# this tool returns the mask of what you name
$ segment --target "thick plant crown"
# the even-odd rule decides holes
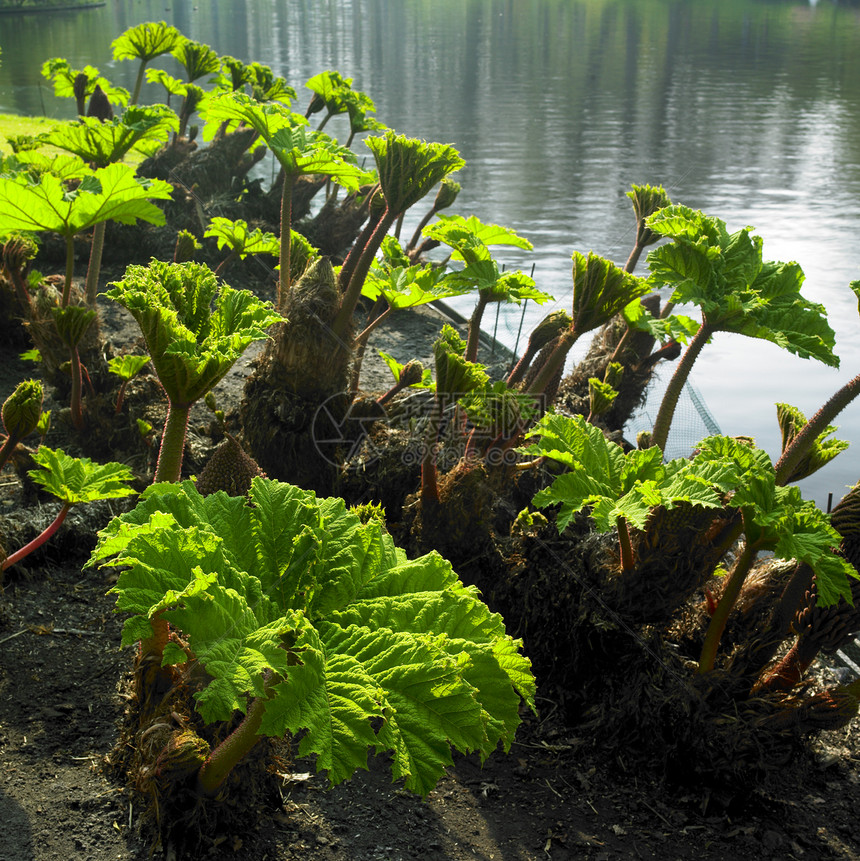
[[[341,782],[366,765],[368,749],[393,751],[392,774],[412,790],[426,796],[451,761],[450,746],[488,756],[500,741],[507,750],[517,726],[520,697],[533,707],[534,683],[528,660],[519,653],[520,642],[506,635],[501,617],[488,611],[473,587],[464,587],[446,561],[435,553],[410,561],[374,518],[365,523],[339,499],[319,499],[312,493],[281,482],[256,478],[246,499],[219,492],[203,498],[190,481],[149,487],[134,510],[116,518],[102,531],[90,561],[124,568],[114,588],[118,610],[132,614],[123,627],[123,644],[152,637],[151,620],[158,615],[183,633],[189,650],[170,645],[164,650],[163,664],[179,664],[194,656],[212,679],[196,696],[198,711],[206,722],[229,720],[236,711],[246,712],[250,698],[268,695],[260,734],[274,736],[304,731],[298,754],[317,754],[317,769],[327,769],[333,783]]]

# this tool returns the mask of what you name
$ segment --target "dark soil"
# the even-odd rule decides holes
[[[508,755],[499,750],[482,766],[475,757],[457,756],[447,775],[424,802],[391,782],[384,758],[376,758],[350,782],[330,790],[311,760],[295,760],[277,776],[276,798],[244,816],[245,825],[224,833],[212,833],[198,858],[280,860],[312,858],[342,861],[426,859],[523,861],[578,858],[739,859],[860,858],[856,811],[860,805],[860,735],[855,724],[843,731],[823,735],[800,761],[765,780],[741,803],[717,795],[704,786],[676,788],[636,765],[635,756],[608,756],[581,730],[565,724],[552,694],[538,694],[539,715],[524,714],[524,722]],[[144,804],[105,763],[118,740],[133,654],[119,648],[121,619],[113,614],[112,570],[82,569],[98,530],[123,503],[114,502],[72,513],[62,531],[41,551],[6,573],[0,611],[0,861],[169,858],[171,853],[152,849],[140,831]],[[7,468],[0,480],[0,523],[12,550],[53,518],[56,506],[26,498],[18,478]],[[397,314],[374,342],[401,361],[416,357],[427,360],[442,318],[433,311]],[[0,353],[0,398],[33,369],[17,361],[17,348]],[[233,370],[216,394],[227,410],[240,394],[253,353]],[[383,364],[369,362],[361,385],[370,392],[388,388],[390,376]],[[130,335],[121,316],[111,318],[118,342]],[[211,418],[203,407],[192,422],[202,433]],[[49,436],[48,444],[57,448],[63,441]]]
[[[350,782],[329,790],[311,760],[297,760],[279,779],[280,800],[250,813],[247,829],[213,836],[209,850],[199,857],[223,859],[327,859],[331,861],[395,861],[408,858],[517,861],[581,858],[738,859],[860,858],[856,827],[860,749],[856,727],[825,738],[805,763],[788,770],[754,793],[743,809],[726,811],[704,789],[679,791],[631,768],[622,760],[608,761],[574,729],[558,723],[553,702],[539,698],[540,717],[527,715],[509,755],[498,750],[482,767],[475,757],[460,757],[425,802],[392,784],[384,760],[375,759]],[[82,556],[71,531],[29,566],[20,566],[6,584],[0,627],[0,860],[11,861],[69,859],[148,859],[151,853],[138,832],[142,804],[104,764],[116,741],[124,707],[123,695],[133,656],[119,647],[121,619],[113,614],[109,575],[67,561]]]

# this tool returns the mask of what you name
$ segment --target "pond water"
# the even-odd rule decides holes
[[[776,458],[780,451],[773,403],[786,400],[811,415],[832,393],[860,370],[860,318],[848,282],[860,278],[860,8],[855,4],[777,0],[337,0],[160,0],[109,0],[104,8],[64,14],[0,17],[0,111],[71,117],[72,105],[55,100],[38,71],[46,58],[64,55],[76,69],[90,62],[115,82],[131,87],[136,64],[112,62],[109,42],[128,27],[145,20],[165,20],[224,54],[268,64],[306,97],[303,82],[322,69],[336,68],[376,101],[378,119],[408,135],[455,144],[466,160],[456,211],[513,228],[533,242],[534,252],[496,255],[510,267],[532,269],[539,287],[555,295],[558,307],[570,307],[570,253],[590,250],[623,264],[635,234],[627,192],[632,183],[663,184],[673,200],[722,218],[732,230],[751,224],[763,238],[765,259],[799,261],[807,276],[804,294],[827,307],[843,366],[839,371],[791,356],[770,344],[720,333],[702,354],[693,374],[694,385],[723,433],[751,435]],[[860,405],[854,404],[839,417],[840,435],[855,444],[834,463],[803,485],[804,492],[822,505],[860,478]],[[690,401],[683,417],[694,419],[670,441],[678,454],[705,431]],[[498,338],[514,348],[522,313],[514,306],[498,319]],[[549,308],[527,307],[520,348],[530,328]],[[143,93],[143,101],[160,97],[154,88]],[[343,134],[335,118],[326,131]],[[177,75],[169,57],[160,65]],[[491,313],[484,326],[492,331],[496,323]]]

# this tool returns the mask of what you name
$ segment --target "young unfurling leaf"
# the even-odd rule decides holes
[[[140,325],[155,369],[170,404],[156,480],[178,480],[189,407],[220,381],[250,344],[267,337],[266,328],[283,319],[248,290],[237,291],[227,285],[221,286],[213,272],[205,265],[194,263],[173,264],[152,260],[149,267],[129,265],[123,280],[113,283],[105,295],[123,305]]]

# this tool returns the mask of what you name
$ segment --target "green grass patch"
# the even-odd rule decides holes
[[[35,135],[48,131],[53,128],[57,121],[46,117],[32,117],[10,114],[0,114],[0,153],[7,156],[11,151],[7,138],[21,135]]]
[[[19,135],[29,135],[33,136],[49,131],[63,120],[39,116],[28,116],[0,113],[0,155],[5,156],[11,154],[12,150],[7,139]],[[144,156],[136,151],[131,151],[123,161],[129,164],[136,165],[143,161]],[[47,146],[43,148],[45,152],[54,153],[64,152],[57,148]]]

